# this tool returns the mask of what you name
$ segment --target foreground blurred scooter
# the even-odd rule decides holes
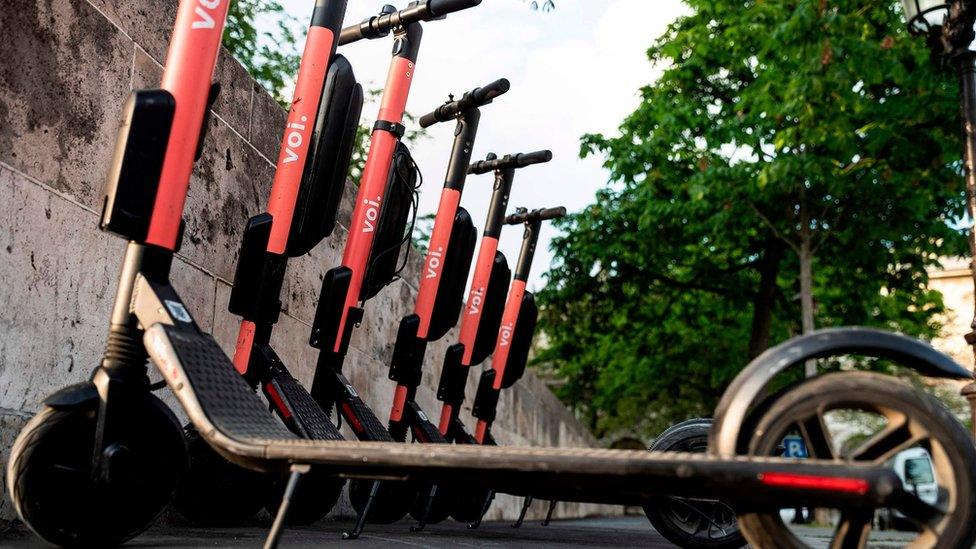
[[[238,465],[270,473],[291,473],[265,547],[276,547],[297,485],[313,465],[346,478],[395,479],[442,485],[453,483],[494,488],[500,492],[562,500],[640,504],[658,496],[727,499],[740,515],[742,532],[757,547],[802,547],[804,542],[783,523],[778,509],[800,506],[838,509],[839,524],[830,543],[840,547],[864,547],[875,508],[891,508],[921,526],[913,542],[926,547],[969,547],[976,536],[976,451],[964,428],[936,399],[889,376],[847,371],[809,379],[763,401],[770,381],[779,373],[800,368],[807,359],[856,354],[887,358],[931,376],[964,379],[972,375],[924,342],[879,330],[856,328],[822,330],[770,349],[741,371],[720,400],[707,454],[318,440],[299,438],[272,416],[211,335],[200,329],[170,282],[170,267],[179,239],[180,219],[203,120],[227,5],[221,1],[182,0],[160,91],[136,91],[129,103],[105,199],[101,226],[128,240],[106,354],[90,380],[55,392],[16,438],[7,467],[7,486],[17,514],[37,535],[59,546],[104,547],[119,544],[145,530],[165,508],[186,466],[186,446],[181,427],[167,407],[152,394],[145,363],[148,356],[203,440]],[[886,461],[896,452],[915,445],[929,449],[941,499],[930,505],[908,490]],[[837,454],[825,429],[824,413],[868,410],[883,418],[888,426],[850,452]],[[798,461],[773,457],[784,436],[798,430],[806,439],[813,459]],[[470,6],[474,0],[428,0],[409,8],[439,13]],[[317,5],[337,21],[345,2],[320,0]]]

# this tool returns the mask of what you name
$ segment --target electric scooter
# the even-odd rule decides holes
[[[281,310],[280,298],[288,259],[306,254],[333,231],[363,102],[362,87],[357,83],[351,65],[342,55],[333,55],[335,30],[328,28],[324,9],[315,9],[309,29],[267,210],[247,221],[229,305],[230,311],[242,317],[234,359],[236,368],[254,390],[261,388],[272,410],[294,434],[305,438],[341,441],[341,435],[328,416],[289,372],[269,342]],[[187,479],[175,495],[174,508],[195,523],[224,525],[251,518],[271,495],[270,510],[278,509],[274,498],[284,486],[263,488],[267,477],[236,467],[214,453],[194,429],[187,429],[190,464]],[[327,514],[339,498],[344,481],[312,472],[294,496],[290,521],[301,524],[313,523]]]
[[[334,405],[360,441],[391,442],[395,440],[341,372],[353,327],[362,320],[364,302],[394,280],[402,267],[397,268],[401,248],[408,245],[411,230],[405,230],[409,214],[405,206],[413,201],[416,214],[415,195],[421,176],[407,149],[399,140],[403,136],[402,116],[407,95],[413,76],[422,33],[420,22],[444,14],[416,3],[398,12],[388,6],[378,15],[342,31],[339,44],[348,44],[364,38],[373,39],[395,33],[394,60],[372,141],[341,265],[325,274],[309,343],[320,351],[311,388],[311,396],[323,410],[330,410]],[[368,520],[384,523],[394,522],[407,514],[416,496],[415,488],[409,483],[387,481],[350,484],[350,499],[359,516],[354,529],[343,536],[348,539],[358,537]],[[481,101],[488,101],[498,93],[497,83],[472,93]],[[459,9],[478,4],[468,0],[449,4]],[[392,167],[380,162],[392,150]]]
[[[271,414],[212,337],[200,329],[170,283],[168,270],[177,246],[181,213],[201,128],[227,4],[182,1],[163,79],[164,90],[135,92],[128,106],[108,186],[101,226],[128,239],[107,353],[90,380],[55,392],[17,437],[8,464],[7,485],[18,516],[41,537],[60,546],[111,546],[132,538],[152,524],[169,500],[187,462],[182,428],[165,405],[152,394],[146,371],[147,355],[198,432],[214,449],[237,465],[275,474],[289,471],[289,480],[265,546],[274,547],[279,540],[295,488],[312,465],[343,478],[398,479],[434,484],[461,483],[485,486],[509,493],[565,500],[638,504],[660,495],[726,499],[739,512],[742,531],[755,547],[800,547],[805,544],[781,522],[779,508],[799,506],[838,509],[840,521],[831,542],[838,546],[864,546],[874,509],[891,508],[920,525],[917,544],[938,547],[970,546],[976,536],[976,452],[964,428],[932,397],[888,376],[847,371],[812,378],[764,400],[767,386],[783,371],[796,372],[806,360],[855,354],[890,359],[932,377],[967,379],[970,373],[927,344],[882,330],[855,328],[823,330],[787,341],[758,357],[737,376],[719,402],[707,454],[579,449],[533,448],[315,440],[299,438]],[[897,451],[918,444],[929,449],[941,499],[930,505],[908,490],[885,461]],[[853,409],[875,413],[888,425],[852,451],[838,452],[824,430],[823,414]],[[785,435],[799,430],[807,438],[812,459],[800,461],[773,457]],[[423,6],[435,13],[469,6],[470,1],[430,0]],[[341,15],[345,2],[320,0],[331,22]],[[214,25],[200,25],[200,9]]]
[[[494,184],[483,235],[468,297],[461,320],[459,341],[447,349],[436,397],[443,402],[438,430],[447,441],[459,444],[477,444],[460,419],[460,412],[463,401],[469,366],[483,362],[493,351],[505,303],[505,295],[511,274],[506,258],[498,249],[498,242],[504,222],[516,169],[550,161],[553,155],[548,150],[510,155],[500,158],[490,153],[485,160],[470,164],[468,174],[495,173]],[[452,499],[450,513],[456,520],[471,523],[479,517],[487,494],[480,490],[455,489]]]
[[[421,126],[429,127],[439,122],[456,120],[454,145],[422,272],[414,313],[401,320],[391,362],[390,377],[396,384],[388,428],[395,439],[404,443],[409,431],[415,441],[426,443],[447,443],[446,439],[416,402],[416,394],[422,378],[422,366],[428,343],[441,338],[456,324],[462,305],[463,290],[474,252],[476,233],[469,213],[459,205],[462,196],[481,115],[480,108],[509,90],[509,82],[503,79],[484,87],[467,92],[458,100],[451,99],[421,119]],[[419,522],[414,531],[422,530],[428,522],[440,522],[448,516],[452,503],[451,490],[426,485],[411,513]]]
[[[503,219],[506,225],[524,225],[522,244],[514,276],[506,301],[495,343],[492,368],[484,370],[480,378],[471,415],[478,419],[473,442],[482,445],[497,445],[489,430],[497,414],[497,406],[501,389],[512,387],[524,374],[538,313],[533,294],[525,289],[537,245],[542,222],[566,216],[566,208],[559,207],[529,211],[525,208],[518,208],[514,214]],[[496,491],[490,490],[471,490],[463,505],[458,505],[454,513],[455,519],[464,522],[471,522],[470,528],[478,528],[494,497]],[[514,527],[520,527],[533,496],[528,494],[525,499],[520,515]],[[461,421],[456,421],[458,433],[464,433]]]

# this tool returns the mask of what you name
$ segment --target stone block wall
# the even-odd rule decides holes
[[[176,0],[7,0],[0,12],[0,281],[0,463],[4,468],[13,439],[43,397],[59,387],[86,379],[99,359],[125,242],[96,229],[101,187],[113,148],[121,107],[131,88],[157,86],[177,5]],[[214,107],[201,159],[196,165],[187,202],[185,240],[173,268],[175,285],[203,328],[212,331],[227,352],[233,349],[239,319],[226,311],[242,229],[248,217],[264,211],[286,114],[234,59],[223,51],[215,71],[223,90]],[[399,319],[412,311],[421,260],[415,253],[401,280],[388,287],[367,304],[365,320],[352,339],[346,373],[382,418],[391,405],[393,390],[386,373]],[[356,188],[348,185],[336,232],[309,254],[290,263],[285,285],[283,312],[272,343],[300,381],[310,382],[316,354],[306,343],[323,274],[340,260]],[[594,438],[530,372],[520,383],[503,394],[495,434],[501,444],[570,446],[596,446]],[[428,349],[420,401],[427,411],[438,409],[434,394],[444,351],[457,335],[456,329]],[[613,507],[562,504],[556,516],[569,517],[615,512]],[[500,496],[488,518],[514,518],[521,501]],[[9,499],[0,498],[0,521],[14,518]],[[476,375],[469,376],[468,395],[474,394]],[[537,517],[544,510],[541,501],[532,510]]]

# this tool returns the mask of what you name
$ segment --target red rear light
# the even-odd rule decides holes
[[[760,473],[759,478],[762,483],[766,485],[793,488],[842,492],[863,495],[869,491],[869,485],[866,480],[853,478],[824,477],[820,476],[773,472]]]

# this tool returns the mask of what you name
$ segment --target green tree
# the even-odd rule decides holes
[[[600,433],[626,428],[653,433],[677,419],[710,412],[728,381],[746,362],[771,344],[818,326],[853,324],[882,326],[929,338],[940,329],[932,317],[943,309],[940,296],[926,287],[926,270],[942,256],[962,253],[966,242],[953,223],[963,213],[955,84],[931,67],[925,45],[907,35],[896,2],[889,0],[687,0],[692,15],[678,19],[648,52],[651,62],[665,69],[661,78],[641,90],[642,104],[621,124],[618,136],[584,136],[582,154],[602,154],[614,181],[592,206],[562,222],[566,235],[553,243],[558,263],[540,297],[549,346],[539,357],[567,381],[560,395]]]
[[[230,5],[223,38],[223,45],[282,106],[287,108],[290,81],[297,73],[301,57],[297,47],[297,37],[294,30],[299,22],[287,13],[277,0],[234,0]],[[267,21],[271,31],[258,31],[258,19]]]

